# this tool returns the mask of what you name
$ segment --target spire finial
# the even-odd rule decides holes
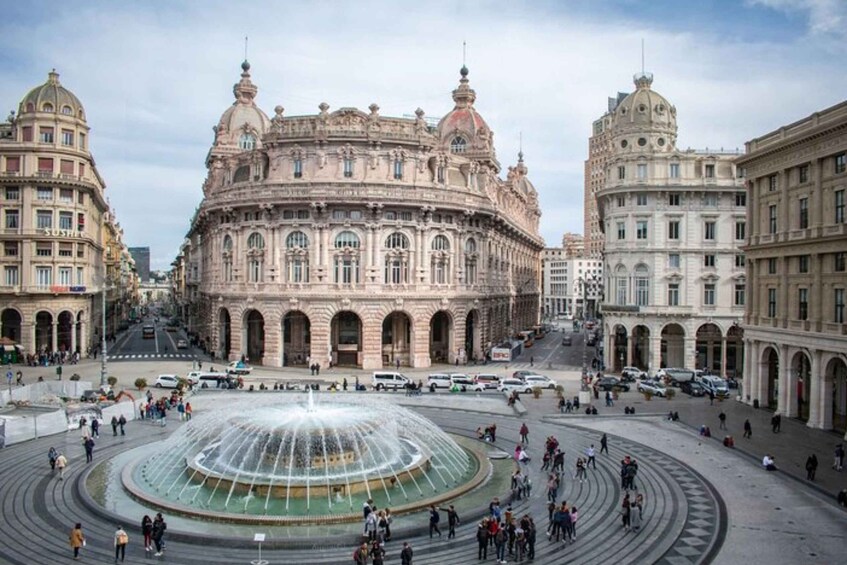
[[[466,80],[467,76],[469,72],[466,63],[466,41],[463,41],[463,64],[460,70],[460,75],[462,76],[462,80]]]
[[[245,36],[245,52],[244,59],[247,60],[248,58],[248,36]]]
[[[641,71],[643,75],[645,71],[645,47],[644,38],[642,38],[641,41]]]
[[[522,132],[523,131],[519,132],[519,149],[518,158],[519,164],[523,162],[522,141]]]

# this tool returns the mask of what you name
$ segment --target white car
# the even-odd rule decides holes
[[[179,377],[176,375],[171,375],[163,374],[158,377],[155,383],[155,387],[160,388],[177,388],[179,383]]]
[[[665,397],[667,393],[667,388],[661,381],[655,380],[643,380],[638,382],[637,389],[640,392],[649,392],[658,397]]]
[[[435,374],[430,374],[427,381],[426,386],[431,390],[439,388],[449,389],[451,385],[451,381],[449,375],[445,373],[437,373]]]
[[[233,361],[227,365],[226,372],[230,374],[241,375],[249,375],[253,368],[240,361]]]
[[[481,383],[476,383],[470,376],[463,374],[451,374],[450,377],[451,388],[455,386],[459,388],[459,390],[464,391],[472,390],[470,391],[480,392],[485,389],[485,385]]]
[[[188,347],[188,343],[187,341],[183,339],[179,339],[176,343],[176,348],[179,349],[187,349]]]
[[[528,375],[523,378],[525,384],[534,388],[538,387],[539,388],[555,389],[557,384],[553,380],[548,377],[541,375]]]
[[[531,393],[533,388],[519,379],[509,378],[502,381],[497,390],[501,392],[509,392],[516,391],[520,393]]]

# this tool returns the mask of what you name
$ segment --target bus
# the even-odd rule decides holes
[[[155,336],[155,326],[151,325],[144,325],[142,331],[143,339],[153,339]]]

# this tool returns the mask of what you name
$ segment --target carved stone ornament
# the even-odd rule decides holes
[[[290,309],[295,310],[299,310],[300,303],[299,299],[295,297],[291,297],[289,300],[289,305]]]
[[[401,310],[404,304],[404,300],[401,298],[396,298],[395,301],[395,309],[399,310],[400,308]]]
[[[349,308],[351,304],[351,300],[348,298],[343,298],[340,302],[341,308],[343,309],[347,309]]]

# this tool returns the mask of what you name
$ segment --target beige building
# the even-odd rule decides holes
[[[847,431],[847,324],[845,320],[845,294],[847,290],[847,216],[845,196],[847,189],[847,101],[747,142],[745,155],[736,162],[742,168],[747,181],[749,241],[746,251],[750,294],[745,313],[745,333],[746,365],[743,397],[746,402],[775,409],[778,413],[806,421],[809,427]]]
[[[48,73],[48,80],[25,95],[16,114],[0,125],[0,185],[2,205],[2,219],[0,265],[0,330],[3,336],[20,343],[25,353],[86,350],[95,340],[102,322],[92,314],[92,301],[99,302],[104,270],[104,228],[108,207],[104,199],[105,184],[98,173],[89,149],[89,128],[83,106],[75,95],[61,85],[56,71]]]
[[[585,315],[590,319],[596,316],[598,304],[602,296],[603,281],[601,260],[588,259],[579,254],[575,254],[566,248],[544,248],[542,256],[542,278],[543,282],[542,305],[542,318],[548,320],[576,317],[581,318]],[[587,303],[587,308],[582,307]]]
[[[476,96],[463,67],[458,87],[453,92],[454,108],[434,125],[419,108],[412,119],[381,116],[375,103],[365,111],[346,107],[333,111],[323,102],[317,115],[287,116],[279,105],[270,120],[255,103],[257,90],[245,61],[240,81],[234,87],[235,102],[221,117],[206,162],[209,170],[202,201],[178,261],[184,271],[180,300],[186,301],[189,328],[218,355],[274,366],[304,364],[307,360],[368,368],[397,365],[419,367],[483,357],[491,345],[538,322],[541,249],[538,198],[521,155],[502,180],[492,131],[475,107]]]
[[[562,247],[566,256],[569,258],[585,257],[585,242],[584,238],[581,234],[577,234],[568,232],[563,235],[562,243]]]
[[[746,196],[734,163],[735,154],[677,149],[677,108],[652,88],[652,75],[643,73],[635,76],[635,90],[617,105],[609,131],[613,150],[607,161],[604,188],[597,193],[598,211],[605,230],[605,288],[603,310],[606,367],[618,371],[627,365],[653,371],[663,367],[708,368],[721,375],[739,372],[743,352],[740,325],[746,300],[744,258],[740,248],[746,237]]]

